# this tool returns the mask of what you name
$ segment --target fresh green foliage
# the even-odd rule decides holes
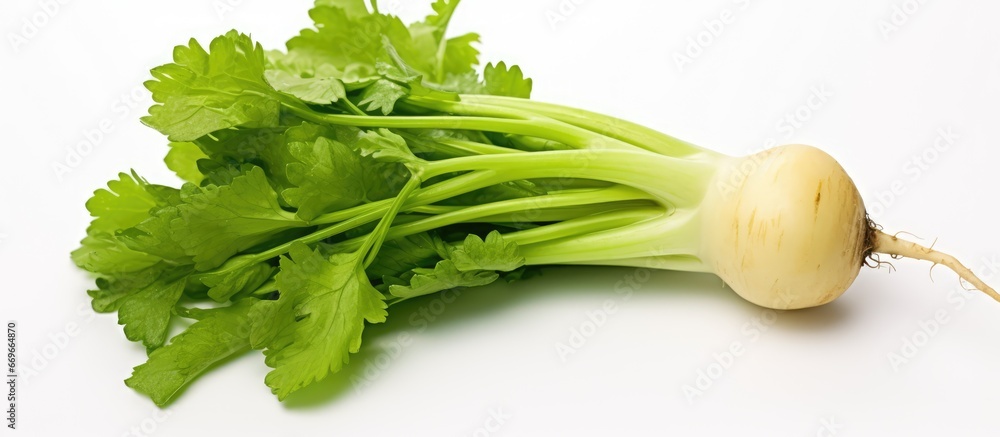
[[[235,257],[211,273],[200,275],[200,282],[209,288],[207,295],[216,301],[225,302],[238,293],[254,291],[272,277],[276,268],[265,262],[255,262]]]
[[[496,280],[500,276],[492,271],[481,270],[459,271],[452,260],[442,260],[435,265],[433,269],[423,268],[412,269],[408,283],[400,279],[400,283],[390,285],[389,290],[392,295],[399,298],[409,298],[433,293],[458,287],[470,287],[486,285]]]
[[[278,125],[280,106],[275,92],[264,79],[266,64],[263,49],[246,35],[232,31],[213,40],[207,51],[193,38],[187,46],[178,46],[174,51],[174,63],[155,68],[151,72],[155,79],[146,82],[146,86],[152,93],[156,105],[150,108],[150,115],[142,118],[144,123],[167,134],[170,141],[191,141],[218,130],[234,127],[272,127]]]
[[[173,142],[169,144],[170,148],[164,160],[168,168],[177,174],[181,179],[198,185],[205,178],[198,166],[198,161],[202,159],[208,159],[208,157],[196,144],[188,142]]]
[[[299,77],[283,70],[267,70],[265,74],[269,83],[277,90],[291,95],[307,103],[321,105],[328,105],[346,97],[346,90],[342,81],[335,77]]]
[[[512,65],[509,69],[502,61],[495,65],[491,64],[487,65],[484,71],[485,83],[485,92],[492,95],[526,98],[530,96],[532,81],[523,77],[523,73],[518,66]]]
[[[691,199],[712,173],[687,170],[674,157],[655,154],[633,144],[653,139],[664,150],[711,156],[689,144],[637,130],[607,132],[620,122],[601,115],[528,101],[532,84],[519,67],[498,61],[479,68],[478,35],[448,36],[447,25],[456,15],[457,0],[436,0],[425,20],[408,25],[357,0],[318,0],[310,13],[315,25],[289,40],[285,51],[266,51],[247,35],[232,31],[212,40],[207,49],[194,40],[175,49],[172,62],[155,68],[147,84],[155,102],[142,122],[164,134],[171,145],[164,162],[185,182],[179,189],[149,183],[134,173],[123,173],[96,192],[86,206],[94,218],[72,260],[95,276],[98,287],[90,292],[96,312],[115,312],[127,338],[145,345],[150,356],[125,383],[163,405],[200,374],[232,356],[251,349],[262,350],[271,371],[263,380],[280,399],[341,369],[361,346],[365,324],[385,322],[393,304],[456,287],[474,287],[527,277],[539,263],[598,262],[637,256],[624,248],[632,226],[669,216],[669,199]],[[658,176],[667,172],[701,181],[665,196]],[[686,253],[685,239],[663,253]],[[196,321],[175,333],[177,317]]]
[[[173,202],[177,197],[177,190],[166,187],[150,185],[133,172],[131,174],[121,173],[118,180],[113,180],[108,183],[108,188],[95,191],[94,195],[87,203],[87,207],[94,219],[88,229],[88,235],[82,242],[81,247],[73,252],[72,257],[77,265],[94,273],[126,272],[136,271],[152,266],[161,260],[157,256],[131,250],[122,240],[116,237],[117,232],[137,225],[150,217],[151,210],[161,208]]]
[[[281,400],[290,393],[339,370],[348,360],[348,353],[359,350],[364,322],[377,323],[385,321],[386,316],[384,296],[373,287],[366,277],[361,261],[363,253],[336,254],[328,258],[298,242],[290,248],[289,256],[281,258],[281,271],[276,278],[280,298],[256,303],[252,312],[251,343],[256,348],[264,348],[267,364],[274,368],[264,380]],[[316,335],[329,332],[336,335]]]
[[[210,366],[232,356],[250,349],[250,322],[249,315],[253,299],[243,299],[235,302],[229,306],[206,310],[194,309],[186,310],[185,316],[197,321],[171,340],[169,344],[150,353],[148,362],[137,367],[132,376],[125,381],[128,386],[147,394],[158,405],[164,405],[189,382]]]
[[[189,186],[181,194],[183,203],[177,206],[178,216],[170,221],[171,237],[183,247],[186,254],[191,256],[198,270],[206,270],[220,266],[229,257],[263,242],[279,231],[306,225],[304,221],[280,207],[275,193],[262,169],[254,166],[246,174],[235,177],[228,185],[196,187]]]
[[[462,247],[454,251],[451,255],[457,269],[461,271],[488,270],[506,272],[514,270],[522,266],[525,262],[524,257],[519,255],[516,243],[504,242],[501,234],[497,231],[491,231],[485,240],[473,234],[467,236]]]
[[[167,338],[169,323],[172,318],[175,307],[182,295],[190,268],[170,268],[163,262],[146,269],[135,272],[120,273],[109,279],[102,278],[97,281],[98,289],[90,292],[95,310],[100,312],[117,311],[119,323],[123,325],[125,334],[129,340],[141,342],[150,351],[161,346]]]
[[[282,191],[283,198],[292,206],[298,208],[297,215],[305,220],[311,220],[323,213],[345,209],[365,202],[389,197],[394,193],[388,189],[392,186],[376,179],[388,170],[373,160],[367,159],[344,144],[321,136],[311,143],[299,142],[289,144],[290,152],[295,161],[286,164],[285,169],[289,182],[295,186]]]

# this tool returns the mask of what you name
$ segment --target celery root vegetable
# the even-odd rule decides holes
[[[716,177],[719,191],[706,195],[702,254],[712,272],[718,275],[745,299],[762,306],[777,309],[796,309],[826,304],[844,293],[856,278],[861,267],[879,253],[928,260],[947,266],[994,299],[1000,300],[995,291],[973,275],[971,271],[951,257],[883,233],[868,218],[858,190],[844,170],[832,157],[816,148],[800,145],[786,145],[740,160]]]
[[[761,156],[747,157],[732,167],[739,176],[742,168],[753,168],[739,183],[708,197],[705,206],[707,211],[702,236],[705,246],[704,256],[712,270],[745,299],[762,306],[778,309],[804,308],[824,304],[839,296],[851,285],[872,249],[872,233],[861,197],[851,179],[834,159],[818,149],[800,145],[789,145],[763,152]],[[721,175],[720,184],[728,184],[726,175]]]
[[[850,177],[830,155],[810,146],[786,145],[740,159],[723,155],[632,123],[593,112],[529,100],[532,84],[515,65],[488,64],[479,75],[475,35],[444,36],[458,1],[438,0],[426,20],[407,26],[359,0],[321,0],[310,14],[317,23],[288,42],[286,51],[268,51],[235,30],[213,40],[207,49],[194,40],[174,50],[174,62],[154,68],[147,86],[156,102],[142,122],[166,135],[171,145],[165,164],[187,182],[180,188],[151,184],[134,173],[123,173],[87,201],[93,220],[72,260],[97,276],[97,288],[90,291],[95,311],[117,312],[127,338],[144,344],[150,356],[125,383],[163,405],[212,364],[251,349],[262,350],[270,370],[264,381],[280,399],[341,369],[359,348],[365,324],[384,322],[393,304],[444,290],[525,278],[538,266],[559,264],[636,266],[715,273],[747,301],[773,309],[795,309],[827,304],[849,289],[862,267],[882,254],[926,260],[949,267],[970,283],[1000,301],[1000,296],[950,256],[886,234],[868,219],[862,198]],[[168,341],[170,324],[177,316],[195,321]]]

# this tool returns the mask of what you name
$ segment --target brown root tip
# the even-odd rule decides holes
[[[869,228],[874,237],[871,251],[875,253],[882,253],[890,255],[930,261],[934,263],[943,265],[951,269],[966,281],[995,300],[1000,302],[1000,294],[981,280],[969,269],[952,256],[885,233],[871,225]]]

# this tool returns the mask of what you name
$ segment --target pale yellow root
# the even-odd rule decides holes
[[[875,229],[874,252],[900,256],[910,258],[924,260],[943,265],[956,272],[960,277],[991,297],[1000,303],[1000,294],[981,280],[969,269],[952,256],[884,233]]]

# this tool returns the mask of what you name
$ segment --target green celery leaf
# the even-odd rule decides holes
[[[265,262],[253,263],[235,257],[229,260],[218,269],[208,274],[199,275],[201,282],[209,287],[208,296],[219,302],[227,301],[234,295],[255,290],[272,277],[275,268]]]
[[[344,9],[330,1],[319,4],[308,12],[317,29],[305,29],[297,36],[288,41],[287,45],[289,54],[295,54],[303,58],[312,60],[313,65],[330,64],[342,70],[351,64],[358,63],[373,66],[381,47],[380,37],[387,22],[380,15],[360,14],[358,10]]]
[[[444,37],[449,22],[459,2],[458,0],[437,0],[432,3],[431,8],[435,12],[425,17],[422,22],[415,22],[409,26],[411,34],[423,33],[425,32],[430,34],[434,41],[441,41]]]
[[[377,160],[385,162],[396,162],[406,164],[418,164],[424,162],[412,153],[404,138],[384,128],[379,128],[381,129],[365,131],[358,136],[357,147],[363,155],[372,157]]]
[[[492,95],[529,98],[532,86],[532,80],[529,78],[524,78],[520,67],[513,65],[508,69],[505,63],[502,61],[495,65],[491,63],[486,66],[483,74],[485,83],[485,92]]]
[[[201,182],[204,177],[198,167],[198,160],[210,158],[196,144],[188,142],[171,142],[169,150],[164,160],[168,168],[185,181],[197,184]]]
[[[390,285],[389,290],[392,295],[399,298],[408,298],[425,295],[458,287],[470,287],[486,285],[495,281],[499,276],[496,272],[484,270],[466,271],[460,271],[451,260],[444,260],[437,263],[433,269],[423,268],[418,268],[411,270],[414,274],[409,280],[409,285]]]
[[[500,233],[494,230],[487,235],[485,241],[478,236],[471,234],[467,236],[462,246],[451,253],[451,258],[458,270],[463,272],[479,270],[501,271],[505,272],[514,270],[524,265],[525,259],[519,253],[517,244],[513,242],[505,242]]]
[[[368,169],[363,165],[361,156],[342,143],[321,137],[310,143],[300,142],[290,144],[291,153],[297,161],[287,164],[286,170],[290,183],[296,187],[282,190],[282,197],[291,205],[298,208],[297,216],[305,220],[311,220],[321,214],[346,208],[360,204],[368,199],[369,189],[363,176]]]
[[[177,46],[174,51],[174,63],[154,68],[151,72],[155,79],[145,82],[156,103],[150,108],[149,115],[142,118],[142,122],[165,134],[172,141],[192,141],[212,132],[233,127],[273,127],[279,124],[280,105],[277,95],[264,78],[266,63],[263,49],[246,35],[231,31],[211,41],[208,52],[193,38],[187,46]]]
[[[164,406],[185,386],[214,364],[227,358],[249,350],[249,313],[251,306],[251,299],[243,299],[228,307],[204,310],[192,309],[188,311],[189,316],[199,320],[171,339],[170,343],[151,352],[147,362],[136,367],[131,376],[125,381],[126,385],[148,396],[159,406]]]
[[[315,29],[306,29],[288,42],[288,54],[269,53],[273,67],[290,73],[293,77],[312,78],[338,78],[344,83],[347,90],[361,89],[359,106],[369,111],[378,111],[385,115],[392,113],[396,102],[410,93],[424,95],[442,91],[458,91],[467,92],[480,89],[474,68],[478,63],[479,51],[472,46],[478,42],[478,36],[472,33],[449,39],[445,37],[448,24],[459,1],[441,1],[433,3],[434,12],[423,21],[406,26],[397,17],[370,13],[355,2],[321,1],[309,12],[315,23]],[[384,78],[376,81],[375,70]],[[394,66],[390,71],[386,71],[385,65]]]
[[[394,196],[405,182],[406,171],[396,163],[380,162],[371,157],[362,156],[361,150],[364,140],[364,132],[354,127],[325,127],[309,124],[304,124],[287,130],[288,151],[284,167],[290,187],[281,191],[282,199],[290,205],[298,208],[298,216],[305,220],[310,220],[323,213],[330,212]]]
[[[334,77],[311,77],[305,78],[295,76],[285,71],[279,70],[267,70],[265,74],[269,83],[277,90],[291,95],[307,103],[322,105],[328,105],[346,97],[346,90],[344,84],[338,79]]]
[[[357,128],[344,126],[328,127],[305,123],[287,131],[285,136],[288,144],[284,167],[291,189],[282,190],[282,198],[291,205],[299,206],[299,217],[308,220],[323,212],[330,212],[362,203],[375,201],[393,197],[408,179],[408,172],[399,164],[391,162],[381,162],[369,156],[362,156],[361,149],[364,131]]]
[[[151,351],[161,346],[166,339],[173,307],[181,297],[184,287],[184,279],[169,283],[155,283],[124,300],[119,310],[119,324],[124,325],[124,331],[128,340],[140,342],[146,347],[147,351]]]
[[[192,256],[198,270],[208,270],[223,264],[231,256],[267,240],[272,234],[285,230],[308,225],[280,207],[277,196],[261,167],[254,167],[244,175],[234,178],[231,184],[220,186],[211,185],[204,187],[185,186],[181,193],[183,202],[177,206],[178,216],[170,221],[170,231],[173,238],[184,250],[186,254]]]
[[[376,68],[383,78],[390,80],[397,83],[411,87],[420,85],[422,81],[423,73],[410,66],[401,58],[389,39],[385,37],[383,43],[386,50],[385,60],[381,60],[376,64]]]
[[[150,185],[133,172],[129,174],[120,172],[118,180],[113,180],[108,183],[108,189],[102,189],[96,190],[93,196],[87,201],[86,206],[94,218],[87,231],[99,231],[110,234],[134,226],[149,217],[152,209],[164,206],[171,200],[171,196],[176,196],[177,189],[167,187]]]
[[[168,187],[149,184],[133,172],[131,174],[119,173],[119,179],[110,181],[107,189],[98,189],[86,204],[94,219],[88,229],[88,235],[81,242],[81,247],[73,251],[71,256],[75,264],[94,273],[110,276],[125,272],[137,271],[151,266],[159,261],[159,257],[130,249],[119,235],[122,231],[146,220],[158,209],[177,201],[179,197],[178,190]]]
[[[213,160],[203,160],[199,162],[199,170],[205,176],[200,186],[208,186],[212,185],[219,186],[230,185],[234,179],[245,175],[255,167],[255,165],[246,163],[242,164],[234,163],[228,163],[224,164]],[[194,189],[190,187],[182,187],[182,191],[190,192]]]
[[[455,93],[464,94],[481,94],[485,93],[485,88],[478,75],[474,70],[459,74],[447,74],[445,81],[441,84],[441,88]]]
[[[103,313],[118,311],[124,300],[152,283],[163,274],[168,267],[164,264],[158,264],[144,269],[131,272],[125,272],[112,277],[101,277],[96,280],[97,289],[88,291],[88,293],[92,299],[92,307],[95,311]]]
[[[277,51],[268,51],[267,56],[270,66],[267,74],[273,74],[269,70],[279,70],[293,77],[302,78],[333,79],[339,80],[343,85],[345,90],[349,92],[364,88],[380,78],[374,65],[357,62],[349,64],[342,69],[328,63],[318,63],[316,59],[300,51],[293,51],[288,53]]]
[[[289,128],[285,133],[285,138],[288,143],[303,142],[313,142],[320,138],[324,138],[333,139],[342,142],[346,139],[354,138],[361,130],[352,126],[330,126],[307,123],[303,123],[297,126]]]
[[[354,20],[361,18],[370,14],[366,4],[365,0],[315,0],[315,6],[326,6],[338,8],[344,11],[348,18]]]
[[[358,106],[372,112],[379,111],[384,115],[388,115],[392,112],[397,101],[407,95],[407,90],[402,86],[390,80],[380,79],[363,90]]]
[[[118,309],[118,323],[124,325],[125,336],[130,340],[140,342],[150,351],[162,345],[166,339],[174,307],[183,293],[190,267],[173,267],[160,264],[142,271],[125,274],[111,279],[98,281],[98,290],[91,291],[95,310],[104,311]]]
[[[447,254],[444,244],[437,236],[427,233],[421,233],[387,241],[383,244],[372,264],[365,270],[370,278],[379,279],[390,277],[400,276],[416,267],[429,267],[433,265]]]
[[[473,45],[479,42],[479,35],[475,33],[468,33],[463,35],[451,38],[446,41],[446,49],[442,67],[445,74],[449,76],[459,76],[474,72],[475,66],[479,64],[479,52]]]
[[[262,128],[258,129],[243,128],[239,129],[230,129],[218,131],[200,138],[194,141],[209,157],[221,163],[235,162],[240,163],[252,162],[273,149],[281,147],[285,142],[284,134],[286,129],[280,128]]]
[[[179,217],[179,211],[176,206],[167,206],[154,211],[149,218],[133,227],[121,231],[117,236],[128,249],[153,255],[178,264],[190,264],[190,257],[176,239],[171,229],[171,222]],[[177,204],[181,203],[178,199]]]
[[[313,127],[315,125],[305,124],[285,129],[270,128],[264,129],[231,129],[219,131],[195,141],[212,159],[198,161],[199,171],[206,176],[200,185],[229,185],[233,178],[245,174],[254,166],[262,167],[273,187],[278,191],[292,186],[286,175],[285,166],[294,160],[289,151],[288,143],[294,141],[288,136],[307,126]]]
[[[310,10],[310,16],[314,21],[316,29],[306,29],[287,43],[289,53],[295,53],[314,59],[315,65],[330,64],[343,71],[353,64],[374,65],[384,54],[383,40],[388,39],[408,64],[423,72],[432,72],[435,64],[437,47],[433,40],[425,39],[415,40],[406,25],[397,17],[389,15],[362,13],[360,7],[330,2],[318,2],[316,7]]]
[[[427,54],[423,55],[431,58],[436,66],[437,71],[424,71],[426,77],[431,78],[438,83],[444,82],[447,75],[462,74],[473,71],[478,62],[479,52],[471,45],[480,41],[476,33],[468,33],[454,38],[446,39],[447,27],[459,2],[458,0],[437,0],[432,4],[433,14],[427,16],[424,21],[411,24],[409,30],[415,46]]]
[[[71,257],[76,265],[91,272],[109,276],[141,270],[153,266],[162,259],[157,256],[133,250],[127,247],[123,240],[107,233],[100,233],[94,232],[84,238],[81,242],[81,247],[71,252]]]
[[[379,323],[386,319],[386,306],[381,293],[371,286],[361,266],[362,253],[338,254],[328,258],[300,243],[291,248],[289,255],[281,258],[277,282],[280,296],[277,300],[257,302],[251,312],[251,344],[256,348],[265,348],[266,364],[274,369],[265,377],[265,382],[280,399],[284,399],[287,395],[340,369],[349,359],[349,354],[359,351],[364,322]]]

